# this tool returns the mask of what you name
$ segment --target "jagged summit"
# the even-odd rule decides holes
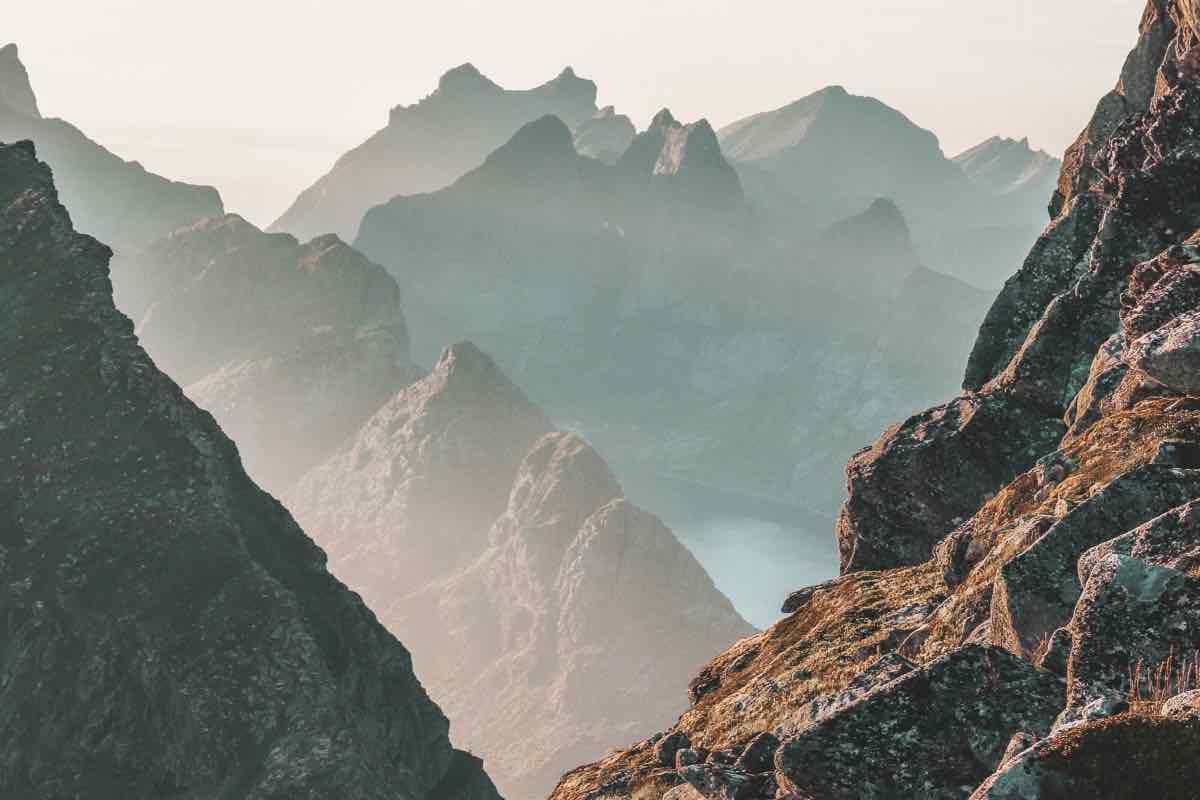
[[[437,91],[440,95],[491,91],[496,92],[502,91],[501,87],[486,77],[472,63],[466,63],[447,71],[439,80]]]
[[[1062,164],[1060,160],[1043,151],[1032,149],[1027,136],[1019,139],[994,136],[951,159],[975,183],[993,194],[1002,195],[1026,191],[1036,192],[1040,196],[1052,191]]]
[[[303,240],[332,230],[348,241],[355,241],[365,212],[396,197],[429,193],[447,187],[483,163],[488,155],[511,139],[520,128],[549,114],[559,117],[569,129],[584,123],[596,113],[597,85],[580,77],[569,66],[553,79],[532,89],[506,90],[485,77],[474,65],[467,63],[448,71],[439,81],[437,90],[415,104],[392,107],[387,126],[338,159],[330,171],[298,197],[291,207],[269,228],[274,231],[289,231]]]
[[[37,118],[41,116],[27,70],[19,58],[18,47],[14,42],[0,48],[0,106],[4,106],[19,114]]]

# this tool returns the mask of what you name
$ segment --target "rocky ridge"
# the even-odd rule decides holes
[[[0,795],[18,797],[160,798],[164,796],[272,798],[499,798],[477,759],[450,746],[446,719],[425,693],[412,671],[410,656],[356,597],[326,572],[324,554],[307,538],[285,509],[246,478],[234,446],[138,346],[131,323],[113,305],[107,267],[110,249],[76,232],[31,142],[0,146],[0,291],[4,308],[0,345],[5,360],[0,397],[0,446],[7,464],[0,482],[0,607],[7,626],[2,646],[6,677],[0,693]]]
[[[629,503],[605,462],[580,437],[552,431],[544,415],[472,344],[448,347],[431,373],[390,400],[340,453],[302,479],[288,502],[329,555],[331,569],[364,597],[384,624],[413,645],[419,675],[455,722],[457,740],[484,756],[503,793],[514,798],[544,795],[568,766],[603,752],[615,742],[663,725],[683,708],[688,669],[702,655],[752,632],[695,559],[658,519]]]
[[[692,706],[670,730],[567,774],[552,796],[561,800],[587,797],[758,798],[896,797],[1028,800],[1086,796],[1187,798],[1195,795],[1196,765],[1183,759],[1196,748],[1193,693],[1160,701],[1195,684],[1180,668],[1200,650],[1200,554],[1192,518],[1200,487],[1200,410],[1194,397],[1196,323],[1195,235],[1200,226],[1194,191],[1200,87],[1191,68],[1200,17],[1194,4],[1151,0],[1121,80],[1066,160],[1052,205],[1056,217],[995,303],[969,361],[964,395],[895,426],[846,468],[850,497],[837,528],[844,573],[833,581],[793,593],[783,608],[791,616],[711,660],[692,682]]]

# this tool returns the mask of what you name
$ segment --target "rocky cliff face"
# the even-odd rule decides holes
[[[139,337],[159,367],[184,386],[188,396],[211,413],[238,443],[249,472],[273,493],[283,494],[307,470],[322,461],[401,388],[421,376],[410,357],[407,330],[400,306],[400,290],[388,273],[331,234],[302,244],[288,234],[266,234],[236,215],[225,215],[182,228],[121,263],[113,271],[120,306],[135,319]]]
[[[220,215],[224,210],[216,189],[175,182],[146,171],[139,163],[125,161],[93,141],[67,121],[40,117],[26,70],[18,58],[16,45],[9,45],[0,51],[0,141],[34,140],[41,156],[53,168],[56,184],[78,228],[107,242],[122,258],[177,228],[205,216]]]
[[[415,105],[392,108],[387,126],[338,160],[329,173],[304,192],[270,229],[308,238],[332,232],[351,242],[357,235],[364,212],[399,195],[411,195],[437,191],[481,164],[486,156],[510,138],[520,127],[547,114],[557,115],[573,127],[595,116],[597,87],[568,68],[550,82],[530,90],[505,90],[485,77],[472,65],[465,64],[446,73],[433,93]]]
[[[659,520],[632,505],[601,458],[577,436],[552,432],[545,418],[481,351],[465,343],[448,348],[430,375],[399,394],[366,424],[351,446],[303,479],[289,502],[329,554],[332,570],[362,594],[391,630],[407,636],[417,654],[417,671],[455,722],[457,740],[485,757],[503,792],[512,798],[544,795],[568,766],[601,753],[620,739],[659,727],[683,708],[689,664],[708,648],[723,647],[751,631],[694,558]]]
[[[1053,204],[1056,217],[992,308],[970,358],[964,395],[896,425],[846,468],[850,495],[837,529],[844,574],[831,582],[797,591],[785,601],[786,620],[709,661],[692,683],[692,706],[671,730],[566,775],[553,797],[819,798],[1017,798],[1194,796],[1195,766],[1167,766],[1158,756],[1195,748],[1196,694],[1165,698],[1195,686],[1190,667],[1200,645],[1194,505],[1200,494],[1200,414],[1195,403],[1197,274],[1196,137],[1200,87],[1189,68],[1197,43],[1190,5],[1151,0],[1122,79],[1065,163]]]
[[[4,308],[0,345],[5,361],[0,394],[0,446],[7,464],[0,482],[0,613],[7,622],[2,650],[6,676],[0,694],[0,794],[13,797],[195,798],[497,798],[478,760],[450,747],[446,720],[413,676],[409,655],[351,592],[325,572],[325,558],[281,506],[246,478],[232,442],[140,350],[130,322],[113,307],[105,246],[74,231],[45,167],[29,142],[0,147],[0,292]]]

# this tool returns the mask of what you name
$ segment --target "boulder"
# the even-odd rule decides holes
[[[1066,428],[1060,420],[1048,417],[1042,410],[1001,394],[964,396],[914,416],[886,432],[876,444],[855,454],[846,467],[848,498],[838,519],[837,534],[842,572],[879,569],[920,563],[930,558],[935,546],[957,525],[969,517],[991,495],[1056,447]]]
[[[782,790],[826,800],[868,800],[888,798],[960,798],[995,769],[1014,733],[1023,731],[1044,737],[1063,700],[1063,680],[997,647],[972,645],[950,653],[840,709],[782,744],[775,759]]]
[[[1181,667],[1195,667],[1196,650],[1200,649],[1200,580],[1175,570],[1114,553],[1093,568],[1071,621],[1074,643],[1069,662],[1068,704],[1064,715],[1105,698],[1150,697],[1178,686]]]
[[[1082,589],[1077,572],[1077,562],[1088,549],[1120,534],[1143,522],[1200,494],[1200,472],[1147,464],[1118,477],[1070,511],[1025,550],[1002,566],[995,580],[991,607],[992,641],[1019,654],[1033,654],[1046,636],[1067,623]]]
[[[1200,390],[1200,312],[1191,311],[1174,318],[1170,322],[1132,342],[1123,357],[1129,365],[1158,382],[1176,391],[1192,395]]]

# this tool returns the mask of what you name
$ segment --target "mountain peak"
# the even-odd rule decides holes
[[[662,108],[654,117],[650,125],[648,130],[664,130],[678,125],[679,123],[668,108]]]
[[[577,154],[574,147],[573,135],[568,127],[558,116],[550,114],[528,123],[518,130],[509,141],[489,155],[484,165],[494,167],[500,166],[526,168],[576,159]]]
[[[474,93],[484,91],[499,91],[500,87],[481,73],[472,63],[467,62],[448,71],[439,79],[438,94],[453,94]]]
[[[41,116],[27,71],[20,59],[17,44],[11,43],[0,49],[0,105],[6,106],[17,113],[26,116],[40,118]]]

